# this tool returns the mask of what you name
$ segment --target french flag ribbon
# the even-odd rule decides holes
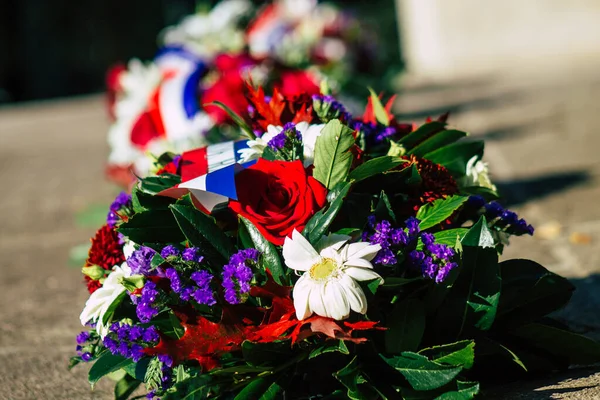
[[[210,212],[217,204],[225,202],[229,199],[237,200],[237,195],[235,181],[235,175],[256,162],[255,160],[244,163],[241,162],[239,150],[248,147],[247,140],[240,140],[216,144],[182,153],[180,162],[182,183],[160,193],[162,195],[178,198],[190,191],[195,199],[206,211]]]
[[[206,71],[206,65],[201,59],[181,48],[175,47],[166,47],[161,49],[155,58],[157,64],[169,77],[163,81],[159,89],[160,94],[159,105],[165,130],[166,137],[171,140],[185,139],[194,128],[192,121],[201,110],[199,103],[199,88],[200,80]]]

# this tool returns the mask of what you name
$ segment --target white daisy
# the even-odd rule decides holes
[[[121,266],[115,266],[112,271],[103,283],[103,286],[96,290],[87,301],[83,311],[80,316],[81,325],[85,325],[90,322],[96,322],[96,330],[102,338],[108,333],[109,327],[112,321],[112,316],[103,324],[104,317],[110,306],[127,290],[122,284],[123,279],[131,276],[131,268],[124,262]]]
[[[384,281],[374,270],[370,262],[381,248],[380,245],[374,245],[364,242],[348,244],[350,236],[333,234],[323,237],[314,248],[298,231],[294,229],[291,239],[286,237],[283,247],[283,255],[285,263],[288,267],[303,273],[293,288],[294,305],[298,319],[305,319],[314,313],[321,316],[341,320],[347,318],[351,310],[363,314],[367,312],[367,303],[365,295],[362,289],[356,281],[366,281],[380,278],[380,285]]]
[[[480,157],[476,155],[471,158],[468,162],[466,166],[466,175],[459,180],[460,187],[481,186],[496,191],[497,189],[495,185],[491,181],[489,174],[488,165],[478,158]]]
[[[298,130],[302,136],[303,146],[304,166],[307,167],[313,164],[314,160],[314,153],[317,137],[320,136],[322,130],[325,125],[323,124],[311,125],[306,122],[300,122],[294,126]],[[259,138],[248,141],[248,148],[245,148],[238,151],[240,153],[242,163],[260,158],[269,142],[272,139],[283,130],[282,126],[269,125],[266,132]]]

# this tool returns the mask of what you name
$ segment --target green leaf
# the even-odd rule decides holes
[[[114,389],[115,400],[127,400],[132,393],[137,389],[142,382],[135,379],[128,375],[125,375],[122,379],[117,382]]]
[[[438,164],[440,164],[447,168],[452,175],[456,177],[460,177],[466,175],[466,166],[468,162],[472,157],[477,155],[481,158],[483,155],[484,145],[484,141],[470,141],[468,142],[458,142],[441,148],[426,154],[422,157],[424,158]]]
[[[426,204],[419,209],[417,213],[416,218],[420,220],[419,226],[421,230],[425,230],[436,225],[444,221],[450,217],[468,198],[463,196],[451,196],[444,199],[437,199],[432,203]]]
[[[245,120],[229,107],[223,103],[219,101],[215,101],[210,103],[204,104],[204,107],[211,106],[215,106],[220,108],[227,112],[227,113],[237,126],[238,125],[247,137],[253,140],[257,138],[250,126],[246,122]]]
[[[128,365],[133,363],[133,360],[120,356],[111,354],[110,352],[105,352],[92,366],[89,371],[88,376],[88,380],[92,387],[103,377]]]
[[[567,279],[553,273],[534,261],[522,259],[506,260],[499,264],[500,272],[502,279],[502,291],[495,326],[512,327],[535,321],[565,305],[570,299],[575,288]]]
[[[385,126],[389,126],[390,120],[387,112],[381,102],[378,95],[374,92],[372,88],[368,88],[370,93],[370,97],[372,104],[376,120],[381,124]]]
[[[315,213],[307,223],[302,233],[313,245],[320,240],[334,220],[343,204],[345,198],[350,190],[351,185],[350,183],[340,182],[328,195],[329,206],[326,210],[322,209]]]
[[[289,360],[294,354],[288,341],[281,341],[277,342],[263,343],[244,341],[242,344],[242,352],[245,362],[252,366],[262,366],[279,365],[282,360]]]
[[[263,394],[265,390],[271,379],[265,378],[259,378],[253,380],[248,384],[235,396],[234,400],[239,400],[258,399],[259,395]]]
[[[348,356],[349,351],[344,341],[340,340],[335,341],[333,340],[328,340],[322,345],[316,348],[311,351],[308,358],[311,359],[316,357],[322,354],[332,352],[338,352]]]
[[[132,363],[122,368],[129,374],[129,375],[139,381],[144,381],[145,377],[148,367],[151,358],[145,357],[136,363]]]
[[[350,150],[355,141],[351,129],[341,123],[338,119],[329,121],[322,130],[320,135],[317,139],[315,147],[315,153],[313,177],[323,184],[326,188],[331,189],[339,183],[347,178],[353,160],[353,156]]]
[[[445,393],[435,398],[435,400],[469,400],[473,399],[479,392],[479,382],[465,382],[457,381],[457,386],[458,390]]]
[[[495,318],[500,296],[501,286],[498,263],[498,256],[494,248],[487,248],[463,246],[462,258],[458,276],[446,296],[446,304],[442,305],[438,314],[437,326],[444,326],[444,330],[436,333],[448,336],[438,337],[438,340],[452,340],[470,336],[478,330],[484,331],[489,330],[493,323]]]
[[[392,277],[386,277],[384,283],[379,287],[385,289],[397,289],[403,286],[416,282],[422,282],[424,279],[421,277],[410,278]],[[373,281],[380,281],[377,279]]]
[[[132,191],[132,200],[133,210],[138,213],[148,210],[155,209],[167,209],[169,205],[174,201],[172,198],[163,196],[153,195],[146,193],[142,191],[139,188],[135,187]]]
[[[216,224],[213,218],[207,215],[193,206],[188,194],[175,204],[170,205],[170,209],[181,230],[185,236],[193,246],[200,247],[205,255],[213,260],[213,263],[222,265],[226,263],[235,251],[235,249],[231,241],[225,234]]]
[[[356,181],[360,181],[370,177],[390,170],[408,161],[398,157],[386,156],[382,156],[370,160],[359,166],[350,172],[349,179]]]
[[[470,369],[473,366],[475,354],[474,349],[476,343],[472,340],[465,340],[454,343],[431,347],[420,350],[418,353],[425,356],[429,359],[438,363],[454,366],[460,366],[466,369]]]
[[[280,399],[282,396],[282,392],[284,391],[284,387],[283,385],[279,383],[279,379],[275,382],[273,382],[261,396],[258,400],[273,400]]]
[[[433,121],[422,125],[414,131],[405,136],[397,142],[402,146],[407,149],[411,149],[421,142],[429,138],[433,135],[445,129],[446,124],[442,122],[437,121]],[[423,157],[428,159],[428,157]]]
[[[414,351],[418,348],[425,330],[425,310],[422,302],[417,299],[408,299],[395,304],[393,309],[388,318],[387,326],[388,330],[385,331],[385,347],[387,352],[393,354],[399,354],[405,351]]]
[[[150,242],[151,243],[177,243],[183,241],[185,238],[173,216],[169,210],[149,210],[136,214],[118,228],[117,231],[128,237],[132,241],[139,244]]]
[[[600,343],[581,335],[558,328],[539,323],[532,323],[520,327],[513,332],[513,335],[527,340],[529,347],[536,348],[567,359],[570,365],[587,365],[600,362]]]
[[[242,216],[238,216],[241,222],[240,229],[244,231],[250,239],[252,243],[252,246],[262,253],[262,260],[264,264],[268,266],[268,268],[276,282],[282,285],[287,285],[288,281],[286,271],[283,266],[280,259],[279,254],[275,246],[266,239],[264,237],[251,221]]]
[[[424,155],[434,151],[438,149],[451,144],[464,137],[468,135],[466,132],[455,130],[446,130],[436,134],[428,139],[427,139],[411,150],[407,153],[420,157],[423,157]]]
[[[144,192],[151,195],[155,195],[180,183],[181,183],[181,177],[177,175],[171,174],[160,174],[162,175],[143,178],[140,182],[139,187],[140,191]]]
[[[482,215],[476,224],[473,225],[464,236],[461,241],[462,246],[467,246],[487,248],[494,248],[494,240],[491,232],[487,226],[487,222],[484,216]]]
[[[263,151],[262,158],[269,161],[274,161],[278,160],[283,161],[287,161],[280,153],[275,151],[271,147],[267,146]]]
[[[153,324],[156,325],[160,332],[174,339],[179,339],[184,336],[185,330],[178,318],[172,311],[167,312],[163,312],[153,319]]]
[[[449,246],[454,247],[456,246],[457,242],[460,242],[467,232],[469,230],[465,228],[456,228],[437,232],[433,234],[435,238],[435,242]],[[424,246],[420,238],[417,246],[417,250],[421,250]]]
[[[397,222],[396,216],[388,196],[384,191],[381,191],[380,197],[378,202],[373,213],[378,220],[390,220],[394,224],[398,223]]]
[[[388,358],[380,355],[388,364],[400,372],[409,382],[413,389],[421,391],[433,390],[452,382],[461,371],[463,367],[457,366],[449,366],[436,363],[419,354],[409,352],[405,352],[401,355]]]
[[[359,380],[361,380],[361,373],[357,359],[355,356],[345,367],[338,371],[332,375],[345,386],[348,390],[347,394],[349,398],[354,399],[361,399],[361,392],[359,388]]]

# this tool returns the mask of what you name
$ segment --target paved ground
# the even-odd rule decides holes
[[[103,382],[91,393],[85,381],[86,367],[66,371],[67,360],[74,350],[74,336],[79,332],[78,315],[87,296],[78,270],[67,266],[68,250],[93,234],[93,230],[75,227],[73,213],[92,203],[108,203],[116,192],[103,178],[103,164],[107,151],[105,136],[107,125],[102,101],[98,96],[0,109],[0,179],[5,193],[0,198],[0,377],[0,399],[107,399],[111,397],[111,382]],[[525,238],[515,241],[506,253],[507,257],[525,257],[537,260],[557,272],[572,278],[579,289],[573,304],[560,315],[579,330],[597,337],[600,330],[600,275],[600,158],[597,154],[600,137],[596,134],[600,121],[600,76],[588,71],[575,73],[568,70],[561,74],[525,79],[518,77],[493,77],[488,80],[433,84],[408,80],[405,96],[399,101],[398,108],[407,116],[420,118],[422,109],[433,115],[450,109],[453,113],[452,123],[488,140],[487,157],[495,177],[515,208],[538,228],[540,238]],[[600,369],[573,370],[533,382],[518,383],[493,391],[495,399],[600,399]]]

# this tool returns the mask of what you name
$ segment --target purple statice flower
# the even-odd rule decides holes
[[[533,235],[534,231],[533,226],[528,224],[524,219],[519,219],[517,214],[512,211],[504,209],[502,205],[497,202],[493,201],[485,205],[485,215],[488,220],[493,221],[494,226],[510,234],[521,236],[525,234]]]
[[[479,209],[485,206],[485,200],[482,196],[478,195],[473,195],[468,198],[468,199],[466,203],[466,207],[468,208],[475,209]]]
[[[175,246],[171,245],[167,245],[162,249],[160,254],[162,258],[166,259],[170,257],[174,257],[179,255],[179,251]]]
[[[182,253],[182,258],[184,261],[201,263],[204,257],[199,254],[199,249],[195,247],[190,247],[192,248],[186,248]]]
[[[374,139],[376,143],[381,143],[385,141],[385,140],[394,136],[397,132],[396,128],[391,126],[387,126],[389,127],[384,127],[377,132]]]
[[[408,259],[412,266],[416,268],[420,268],[423,277],[434,280],[437,284],[444,281],[452,269],[456,268],[458,264],[452,261],[456,254],[452,248],[443,244],[435,243],[435,238],[432,234],[424,233],[420,236],[423,243],[423,251],[414,250],[409,253]]]
[[[192,296],[199,304],[203,304],[211,306],[216,304],[213,291],[210,287],[210,284],[214,276],[206,271],[197,271],[191,274],[191,278],[197,285],[197,287],[192,294]]]
[[[78,345],[82,345],[88,341],[90,337],[90,333],[86,331],[84,331],[77,335],[76,340],[76,341]]]
[[[319,117],[323,120],[328,121],[332,119],[340,119],[342,122],[346,122],[352,120],[352,117],[345,107],[332,96],[327,95],[316,94],[312,96],[313,104],[315,111]]]
[[[89,352],[86,352],[82,354],[81,353],[81,357],[84,362],[89,362],[91,360],[92,356]]]
[[[272,138],[267,144],[271,149],[276,150],[282,150],[289,144],[293,145],[293,141],[300,142],[302,141],[302,136],[293,123],[286,123],[283,128],[281,132]]]
[[[144,349],[147,347],[151,347],[156,345],[160,338],[155,327],[143,328],[138,325],[130,325],[126,323],[118,322],[110,326],[108,335],[103,340],[103,344],[112,354],[130,358],[137,363],[141,358],[145,356]]]
[[[165,270],[165,272],[166,277],[170,280],[170,286],[173,291],[178,294],[181,293],[182,289],[183,289],[181,281],[179,276],[177,272],[174,268],[169,268]]]
[[[133,342],[137,341],[138,340],[142,337],[145,329],[139,326],[135,325],[129,329],[129,340]]]
[[[157,315],[159,310],[153,306],[153,302],[154,303],[159,293],[156,289],[156,284],[151,281],[147,281],[145,285],[142,290],[141,295],[138,301],[136,308],[136,313],[138,317],[141,322],[146,323],[150,321],[153,317]]]
[[[109,336],[105,336],[107,337],[104,337],[103,342],[104,346],[113,354],[118,354],[118,345],[120,344]]]
[[[251,267],[256,264],[260,255],[258,250],[251,248],[250,249],[240,250],[230,258],[229,263],[223,267],[222,275],[223,279],[222,285],[225,290],[224,295],[226,301],[231,304],[237,304],[241,302],[241,298],[250,291],[250,283],[254,276]]]
[[[412,237],[413,237],[419,234],[420,230],[419,223],[420,222],[417,218],[411,217],[405,221],[405,223],[408,231],[408,235]]]
[[[127,208],[131,207],[131,196],[125,192],[120,192],[110,206],[106,221],[109,226],[114,227],[121,219],[118,214],[123,208]]]
[[[363,235],[363,240],[371,243],[372,244],[379,244],[381,249],[376,256],[373,261],[374,264],[383,265],[393,265],[397,263],[396,251],[398,246],[406,246],[409,242],[409,238],[404,230],[400,228],[393,228],[391,223],[389,221],[385,220],[375,223],[373,219],[369,219],[368,224],[375,231],[371,234]]]
[[[147,328],[146,329],[142,336],[142,340],[145,342],[151,343],[153,344],[159,341],[160,337],[157,330],[155,326],[151,326]]]
[[[148,247],[143,246],[138,249],[134,251],[131,255],[126,261],[128,265],[131,269],[133,274],[139,274],[147,276],[150,272],[151,268],[151,263],[153,258],[156,253],[154,250]]]
[[[132,358],[134,362],[138,362],[140,359],[144,357],[145,353],[143,352],[144,348],[142,345],[135,343],[134,342],[131,346],[130,351],[130,358]]]
[[[156,390],[152,390],[146,394],[146,398],[150,400],[154,399],[156,395]]]
[[[168,367],[172,367],[173,365],[173,361],[171,357],[169,355],[165,354],[159,354],[157,357],[160,362],[164,364]]]

